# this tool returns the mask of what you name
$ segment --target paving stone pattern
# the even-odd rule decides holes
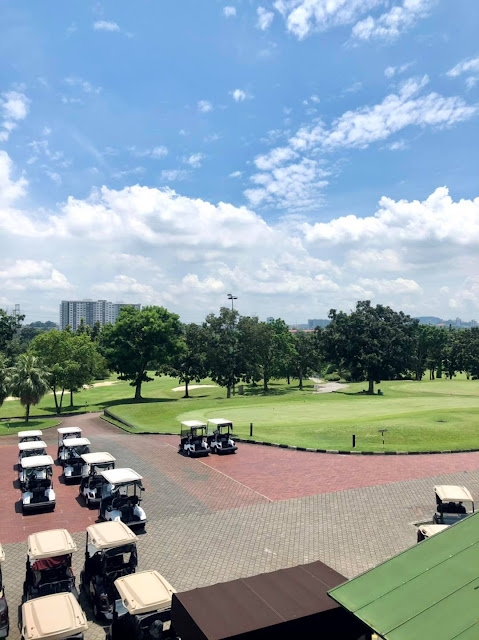
[[[398,461],[396,457],[386,457],[379,465],[377,456],[361,458],[361,468],[356,467],[356,457],[312,454],[242,444],[235,456],[209,458],[203,461],[184,458],[177,454],[177,437],[129,435],[92,415],[64,419],[63,423],[81,426],[92,443],[92,450],[107,450],[117,458],[117,466],[129,466],[143,475],[146,488],[143,505],[148,517],[147,531],[139,540],[139,569],[159,569],[179,591],[320,559],[348,577],[352,577],[415,543],[415,522],[430,518],[434,509],[433,485],[441,483],[464,484],[479,496],[479,458],[474,454],[459,454],[452,456],[421,456]],[[61,469],[55,469],[58,504],[55,513],[24,516],[14,508],[20,492],[15,486],[16,436],[0,440],[2,508],[0,539],[5,545],[4,583],[10,608],[11,638],[20,638],[16,622],[25,572],[26,542],[29,532],[66,526],[79,546],[74,558],[75,573],[79,577],[84,557],[85,527],[96,520],[97,511],[87,509],[79,498],[77,485],[65,486],[58,479]],[[90,622],[87,640],[104,638],[104,629],[92,620],[91,610],[81,597]],[[56,430],[44,431],[44,439],[56,454]],[[336,492],[331,482],[331,475],[340,486],[353,486]],[[387,480],[402,472],[406,479],[395,483]],[[437,475],[444,467],[448,474]]]

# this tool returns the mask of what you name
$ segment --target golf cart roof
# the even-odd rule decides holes
[[[24,438],[35,437],[42,437],[42,431],[38,430],[32,430],[28,431],[22,431],[18,432],[18,439],[20,440]]]
[[[85,463],[90,464],[99,464],[113,462],[116,460],[110,453],[106,452],[96,452],[92,453],[84,454],[81,457]]]
[[[129,468],[118,468],[116,469],[102,471],[101,474],[108,483],[114,485],[123,484],[140,481],[142,480],[142,476],[133,470]]]
[[[87,528],[89,540],[98,550],[109,549],[137,542],[138,538],[129,527],[120,521],[110,521],[92,525]]]
[[[54,529],[30,534],[28,538],[28,555],[31,560],[38,560],[70,554],[78,549],[76,545],[68,531],[65,529]]]
[[[439,485],[434,487],[435,492],[439,499],[443,502],[461,502],[468,501],[473,502],[473,498],[470,492],[467,488],[463,486],[447,485]]]
[[[42,448],[46,448],[47,446],[45,442],[40,440],[41,441],[32,441],[22,442],[18,443],[19,452],[20,451],[25,451],[38,449]]]
[[[62,435],[72,433],[81,433],[82,429],[78,427],[61,427],[57,429],[57,432]]]
[[[26,640],[60,640],[71,637],[88,629],[86,617],[75,597],[72,593],[59,593],[26,601],[22,606],[22,637]]]
[[[125,576],[115,580],[115,585],[122,600],[124,606],[131,615],[142,614],[171,607],[172,594],[177,592],[160,573],[156,571],[144,571]]]
[[[21,461],[21,465],[23,469],[28,469],[42,467],[53,466],[54,462],[50,455],[35,455],[37,456],[24,457]]]
[[[232,421],[230,420],[225,419],[221,418],[215,418],[213,419],[209,419],[208,422],[209,423],[219,426],[228,425],[232,425]]]
[[[428,538],[448,528],[449,525],[441,524],[431,524],[427,525],[423,525],[418,528],[424,536]]]
[[[206,427],[206,423],[196,420],[189,420],[181,422],[181,425],[186,427],[189,428],[202,427]]]
[[[67,447],[86,446],[91,444],[91,443],[88,438],[80,437],[82,438],[68,438],[63,440],[63,446]]]
[[[440,535],[436,535],[412,547],[361,575],[330,591],[329,595],[385,640],[409,640],[418,638],[439,640],[471,640],[479,637],[479,620],[477,612],[479,581],[477,569],[479,561],[479,512],[445,529]]]

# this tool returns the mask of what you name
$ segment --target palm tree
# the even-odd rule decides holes
[[[6,359],[4,355],[0,353],[0,406],[3,404],[4,400],[8,397],[9,393],[9,389],[8,370],[6,364]]]
[[[10,388],[12,395],[19,398],[22,406],[26,407],[26,422],[28,423],[31,404],[36,406],[49,389],[48,371],[41,365],[36,357],[28,353],[20,355],[17,361],[16,366],[11,369],[10,382]]]

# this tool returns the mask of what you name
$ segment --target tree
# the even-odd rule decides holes
[[[0,353],[0,407],[9,395],[9,380],[7,362],[6,357]]]
[[[91,336],[92,340],[97,341],[101,332],[101,326],[99,321],[97,319],[94,324],[92,329],[91,330]]]
[[[207,337],[207,367],[213,381],[227,389],[227,398],[231,398],[231,391],[236,383],[240,381],[243,375],[239,347],[239,332],[237,326],[238,312],[222,307],[218,316],[210,314],[206,317],[204,325]]]
[[[49,374],[45,367],[41,366],[37,358],[31,354],[21,354],[18,359],[15,367],[11,368],[10,385],[12,395],[19,398],[21,405],[26,408],[26,421],[28,424],[30,412],[30,407],[39,403],[42,398],[47,392],[49,388]]]
[[[18,352],[18,347],[15,343],[14,339],[20,328],[24,317],[23,315],[11,315],[2,309],[0,309],[0,353],[4,353],[6,355],[9,362],[13,362]]]
[[[62,387],[70,392],[70,407],[73,407],[73,393],[80,390],[84,385],[88,384],[96,377],[95,373],[97,368],[99,355],[95,344],[88,333],[70,336],[70,356],[64,365],[62,377]]]
[[[293,374],[299,381],[299,389],[303,390],[303,379],[311,375],[318,366],[319,356],[317,348],[316,334],[306,333],[302,331],[298,331],[293,337],[293,351],[291,359],[291,365]]]
[[[37,357],[50,372],[49,380],[51,391],[52,389],[55,404],[56,412],[60,414],[65,386],[65,368],[71,358],[72,350],[72,341],[74,334],[68,331],[53,330],[39,335],[32,341],[30,348],[30,352]],[[61,392],[60,402],[58,402],[57,392]]]
[[[357,380],[366,379],[368,383],[368,393],[373,395],[375,382],[379,383],[381,379],[390,379],[410,369],[415,333],[418,322],[402,312],[395,312],[391,308],[380,305],[372,307],[370,301],[360,301],[350,315],[331,309],[329,316],[331,322],[322,333],[322,345],[326,359],[340,368],[344,367],[350,370],[352,378]]]
[[[192,381],[199,382],[207,376],[206,357],[207,353],[207,335],[204,327],[191,323],[183,326],[183,337],[180,350],[170,365],[167,365],[162,372],[175,377],[185,384],[185,398],[189,398],[188,386]]]
[[[466,331],[450,328],[447,332],[447,340],[443,352],[443,366],[447,374],[450,379],[455,376],[457,372],[463,372],[466,368]]]
[[[154,380],[147,374],[148,370],[154,370],[158,372],[171,363],[181,348],[182,327],[178,316],[161,307],[149,306],[139,310],[133,307],[123,307],[115,324],[105,326],[100,335],[100,341],[101,349],[111,369],[117,372],[120,380],[131,380],[130,384],[135,387],[135,399],[142,399],[141,392],[142,383]]]
[[[283,320],[278,319],[271,323],[258,322],[257,358],[261,368],[263,380],[263,388],[265,392],[268,391],[268,383],[271,378],[279,375],[284,366],[288,353],[289,331],[287,326]]]

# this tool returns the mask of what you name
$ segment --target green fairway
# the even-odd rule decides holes
[[[111,376],[112,385],[91,388],[75,395],[75,411],[96,411],[108,408],[116,415],[134,425],[131,431],[178,432],[181,420],[223,417],[233,420],[236,434],[242,437],[249,437],[249,424],[254,423],[254,439],[320,449],[351,450],[352,434],[356,434],[356,450],[380,451],[384,450],[413,451],[479,448],[479,382],[459,377],[452,380],[383,382],[380,386],[384,396],[357,395],[365,387],[364,383],[353,384],[339,392],[327,394],[313,394],[314,385],[309,381],[302,392],[297,389],[296,382],[289,386],[283,381],[271,382],[271,393],[264,395],[261,387],[245,386],[245,395],[226,399],[226,390],[220,387],[191,390],[191,399],[183,399],[183,392],[171,390],[180,384],[176,379],[162,377],[143,385],[143,402],[133,400],[134,390],[128,383],[116,381],[116,376]],[[54,412],[53,398],[50,394],[44,398],[38,407],[32,407],[32,414],[46,416]],[[8,401],[0,408],[0,416],[23,415],[23,410],[17,401]],[[384,448],[379,429],[387,429]],[[64,410],[70,412],[68,397]],[[212,384],[208,379],[203,384]]]
[[[28,423],[23,420],[0,421],[0,435],[14,434],[22,430],[44,430],[56,426],[60,424],[60,419],[50,418],[48,419],[30,419]]]

